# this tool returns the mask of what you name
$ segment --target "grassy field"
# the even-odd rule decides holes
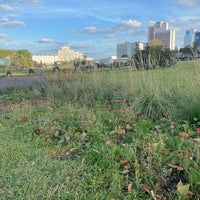
[[[165,200],[200,199],[200,89],[200,61],[180,62],[174,67],[146,71],[126,70],[120,70],[83,72],[53,73],[47,76],[41,75],[31,75],[25,78],[21,77],[17,78],[7,77],[0,78],[0,200],[31,200],[35,199],[62,200],[121,200],[144,199]]]

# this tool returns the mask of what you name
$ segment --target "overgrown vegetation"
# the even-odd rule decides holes
[[[173,67],[146,71],[101,71],[83,72],[54,73],[43,80],[29,86],[22,84],[16,88],[9,86],[0,87],[1,95],[0,114],[0,199],[110,199],[170,199],[200,199],[200,174],[199,170],[200,164],[200,148],[199,144],[200,120],[199,101],[200,91],[198,74],[200,69],[200,61],[182,62]]]

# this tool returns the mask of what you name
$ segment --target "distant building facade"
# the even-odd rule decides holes
[[[196,32],[195,35],[195,39],[194,44],[199,51],[200,49],[200,32]]]
[[[59,60],[58,56],[57,55],[53,56],[52,54],[52,56],[48,55],[33,55],[32,57],[33,61],[34,61],[40,64],[44,64],[51,65],[55,63],[55,62]]]
[[[118,43],[117,46],[117,58],[122,58],[123,56],[127,56],[131,58],[136,52],[138,50],[144,50],[145,46],[146,48],[146,43],[140,42],[125,42],[123,43]]]
[[[34,61],[40,64],[44,64],[51,65],[55,63],[56,62],[66,62],[73,61],[77,59],[83,59],[84,57],[85,56],[81,53],[73,50],[68,46],[64,46],[60,49],[58,50],[57,55],[53,56],[47,55],[33,55],[32,57],[33,61]]]
[[[186,30],[184,37],[184,44],[185,48],[186,46],[190,46],[193,47],[194,46],[195,38],[196,29],[189,29],[191,30]]]
[[[149,26],[148,29],[148,42],[152,41],[153,40],[160,40],[163,45],[164,49],[168,49],[173,50],[175,49],[175,30],[169,29],[168,23],[160,21],[161,22],[156,22],[153,26]]]

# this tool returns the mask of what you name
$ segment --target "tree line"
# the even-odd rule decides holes
[[[175,64],[177,60],[194,59],[196,59],[200,57],[200,52],[197,47],[197,46],[192,47],[188,46],[180,49],[179,54],[180,52],[181,57],[177,58],[177,51],[171,51],[168,49],[163,48],[163,45],[160,40],[152,40],[154,41],[150,41],[144,50],[141,50],[137,49],[136,52],[131,58],[127,55],[123,55],[122,57],[126,57],[128,58],[126,63],[115,62],[112,66],[113,67],[117,67],[130,66],[135,67],[138,69],[143,69],[147,70],[156,68],[157,66],[162,67],[167,67]],[[15,50],[0,49],[0,58],[5,58],[9,57],[11,63],[10,67],[14,69],[22,69],[29,68],[33,66],[39,66],[39,64],[36,64],[32,59],[32,55],[27,49]],[[72,63],[68,63],[62,62],[62,66],[66,66],[73,65]]]
[[[14,50],[0,49],[0,58],[10,58],[10,63],[11,63],[10,67],[13,68],[17,68],[15,69],[21,68],[19,69],[30,68],[32,66],[33,66],[32,54],[27,50],[25,49],[18,50]]]

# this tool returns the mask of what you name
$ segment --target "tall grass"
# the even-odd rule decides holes
[[[179,120],[187,120],[192,121],[194,117],[200,119],[200,100],[199,102],[200,91],[199,87],[200,81],[197,75],[200,70],[200,64],[198,60],[193,62],[182,62],[173,67],[162,69],[143,71],[119,71],[82,73],[81,72],[77,73],[57,74],[49,85],[45,90],[46,95],[51,101],[62,100],[79,103],[87,105],[93,105],[98,102],[103,103],[108,100],[122,100],[126,101],[128,105],[132,107],[134,113],[139,116],[144,116],[150,119],[156,119],[165,118],[169,119],[176,118]]]

